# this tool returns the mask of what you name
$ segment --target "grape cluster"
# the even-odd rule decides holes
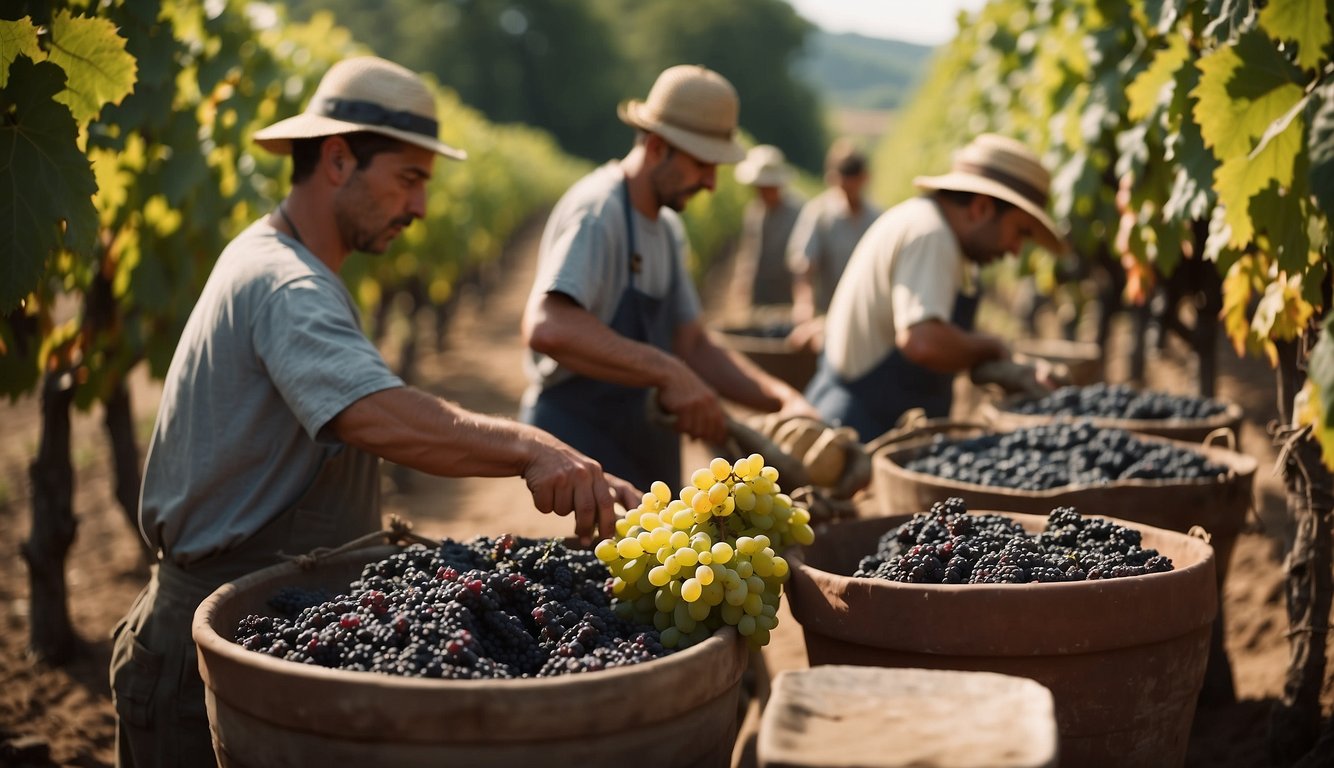
[[[1060,388],[1042,397],[1022,400],[1011,404],[1006,409],[1019,414],[1147,420],[1174,420],[1205,419],[1224,413],[1227,407],[1225,403],[1212,399],[1150,391],[1142,391],[1123,385],[1100,383],[1082,387],[1070,386]]]
[[[756,649],[768,643],[776,618],[783,586],[790,566],[777,552],[792,544],[810,544],[815,540],[808,510],[795,506],[777,484],[778,472],[757,453],[731,463],[720,457],[692,474],[690,483],[674,498],[668,485],[656,481],[639,505],[616,523],[615,535],[598,543],[594,551],[612,572],[616,610],[625,617],[653,623],[661,632],[661,642],[667,648],[686,647],[702,640],[723,625],[732,625]]]
[[[997,514],[969,514],[962,499],[955,497],[933,505],[930,512],[919,514],[880,537],[876,554],[863,557],[854,576],[914,583],[980,584],[1083,581],[1127,577],[1173,570],[1171,560],[1152,549],[1142,549],[1140,532],[1101,518],[1084,518],[1072,507],[1057,507],[1050,512],[1044,531],[1031,537],[1016,520]]]
[[[1227,468],[1210,461],[1203,453],[1160,442],[1142,441],[1126,430],[1096,427],[1084,420],[1040,425],[965,439],[952,439],[940,434],[904,465],[905,469],[955,481],[1035,492],[1070,485],[1104,485],[1130,479],[1204,479],[1227,474]]]
[[[598,670],[646,661],[669,653],[655,628],[621,618],[611,609],[609,570],[589,552],[568,549],[558,540],[509,536],[478,537],[467,542],[444,540],[438,548],[415,545],[366,566],[344,593],[322,599],[292,588],[280,590],[269,602],[280,613],[305,600],[297,612],[276,616],[250,614],[238,622],[234,637],[243,648],[291,661],[333,668],[427,678],[470,679],[542,677]]]

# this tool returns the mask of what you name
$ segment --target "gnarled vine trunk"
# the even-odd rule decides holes
[[[1334,560],[1331,556],[1331,523],[1334,518],[1334,478],[1322,461],[1320,448],[1307,429],[1281,427],[1279,433],[1282,448],[1279,459],[1287,491],[1287,510],[1293,521],[1295,533],[1285,564],[1287,574],[1285,591],[1289,618],[1290,660],[1282,698],[1275,708],[1270,725],[1270,754],[1276,766],[1334,765],[1334,721],[1322,721],[1321,695],[1326,675],[1326,654],[1334,576]],[[1294,399],[1305,382],[1304,366],[1310,348],[1300,341],[1279,344],[1279,410],[1283,425],[1293,424]]]
[[[60,665],[71,659],[76,649],[76,638],[69,618],[65,572],[66,555],[74,540],[76,528],[72,507],[73,491],[73,471],[70,458],[70,414],[74,393],[73,377],[66,370],[47,373],[44,380],[41,403],[42,427],[38,455],[29,468],[32,490],[32,529],[20,549],[30,572],[30,651],[41,660]]]

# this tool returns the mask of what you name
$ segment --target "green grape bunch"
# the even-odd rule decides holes
[[[660,632],[663,646],[682,649],[703,641],[723,625],[733,625],[754,649],[768,644],[790,567],[779,553],[792,544],[809,545],[815,540],[809,511],[794,504],[778,485],[779,473],[757,453],[733,462],[718,457],[692,474],[691,481],[673,498],[669,485],[656,480],[639,505],[617,520],[614,536],[599,542],[594,551],[613,576],[613,609],[624,618],[653,624]]]

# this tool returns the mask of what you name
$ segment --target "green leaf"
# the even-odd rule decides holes
[[[1311,352],[1308,361],[1308,380],[1314,387],[1318,402],[1318,409],[1322,416],[1313,426],[1317,437],[1325,448],[1325,459],[1327,464],[1334,468],[1334,313],[1326,318],[1318,339]]]
[[[1310,189],[1326,219],[1334,219],[1334,82],[1324,84],[1313,93],[1310,106],[1308,149],[1310,165],[1308,178]]]
[[[1280,133],[1272,137],[1251,156],[1229,158],[1219,167],[1215,176],[1215,186],[1219,203],[1225,207],[1227,223],[1232,229],[1230,244],[1236,247],[1244,247],[1253,240],[1255,235],[1254,222],[1262,219],[1251,210],[1251,199],[1273,183],[1282,188],[1291,185],[1298,155],[1303,148],[1301,123],[1289,126]]]
[[[1150,65],[1126,88],[1126,95],[1129,103],[1128,116],[1131,121],[1142,121],[1159,108],[1172,102],[1177,73],[1187,61],[1189,50],[1186,38],[1182,35],[1174,35],[1169,38],[1167,47],[1158,51]]]
[[[1259,32],[1248,32],[1233,45],[1220,48],[1199,58],[1200,82],[1192,94],[1198,101],[1193,112],[1206,143],[1221,161],[1250,154],[1255,142],[1302,97],[1301,74],[1286,60],[1269,39]]]
[[[68,105],[76,120],[83,124],[96,118],[106,103],[117,104],[133,90],[136,79],[136,60],[125,50],[126,39],[119,35],[115,26],[109,19],[77,17],[63,10],[54,17],[52,26],[50,60],[65,69],[68,77],[66,91],[56,99]]]
[[[1277,262],[1279,269],[1289,274],[1303,274],[1308,262],[1311,243],[1307,227],[1309,215],[1302,203],[1302,195],[1281,191],[1276,183],[1272,183],[1250,201],[1251,218],[1260,225],[1258,234],[1262,233],[1268,237],[1271,251]]]
[[[1177,74],[1176,96],[1168,114],[1176,116],[1177,131],[1168,135],[1165,144],[1167,152],[1166,159],[1177,167],[1177,175],[1172,184],[1170,196],[1164,204],[1164,217],[1184,222],[1210,218],[1215,202],[1213,183],[1218,161],[1205,145],[1199,126],[1192,118],[1194,101],[1190,95],[1198,84],[1199,70],[1191,63],[1182,67]]]
[[[1254,4],[1252,0],[1206,0],[1205,16],[1210,20],[1204,31],[1204,35],[1225,42],[1230,42],[1236,39],[1238,35],[1254,26]]]
[[[1269,4],[1260,12],[1259,23],[1272,37],[1285,42],[1292,41],[1297,43],[1297,61],[1303,69],[1315,69],[1326,56],[1323,49],[1332,41],[1330,21],[1327,17],[1327,0],[1270,0]]]
[[[1188,0],[1144,0],[1144,11],[1150,26],[1160,33],[1167,33],[1175,24]]]
[[[13,61],[11,82],[0,93],[0,251],[6,255],[0,261],[0,312],[13,308],[38,282],[47,256],[62,247],[81,253],[90,253],[94,247],[98,220],[91,198],[97,191],[91,166],[77,144],[78,128],[68,109],[53,99],[64,89],[64,70],[49,62],[34,64],[23,57]],[[65,222],[63,236],[59,224]]]
[[[46,55],[40,48],[38,40],[38,30],[29,17],[25,17],[16,21],[8,21],[0,20],[0,88],[4,88],[7,84],[10,67],[14,59],[22,54],[35,62],[43,61]]]

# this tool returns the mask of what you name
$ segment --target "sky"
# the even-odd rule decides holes
[[[986,0],[787,0],[801,16],[830,32],[856,32],[867,36],[898,40],[927,45],[938,45],[950,41],[957,31],[956,16],[960,10],[975,11],[986,4]]]

